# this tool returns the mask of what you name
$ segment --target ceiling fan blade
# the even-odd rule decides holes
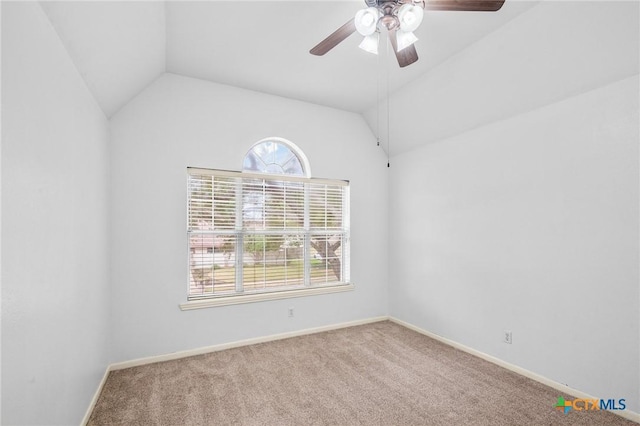
[[[388,32],[392,47],[398,61],[400,68],[405,67],[417,61],[418,57],[415,47],[413,44],[405,48],[398,52],[397,49],[397,35],[395,29]]]
[[[447,11],[498,11],[502,6],[505,0],[428,0],[426,3],[426,10]]]
[[[310,53],[314,55],[321,56],[325,54],[349,36],[356,31],[355,20],[356,19],[352,19],[339,28],[322,41],[317,45],[310,50]]]

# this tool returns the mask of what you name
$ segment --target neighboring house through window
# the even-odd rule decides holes
[[[279,138],[271,138],[256,143],[244,157],[243,172],[188,168],[188,216],[189,276],[188,299],[195,300],[265,293],[286,292],[349,285],[349,185],[347,181],[311,178],[308,162],[301,151],[290,142]]]

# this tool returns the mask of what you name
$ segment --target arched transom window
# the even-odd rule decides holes
[[[277,138],[269,138],[256,143],[249,151],[244,158],[243,167],[243,171],[273,174],[282,174],[298,176],[310,176],[308,163],[302,152],[292,143],[283,139]]]

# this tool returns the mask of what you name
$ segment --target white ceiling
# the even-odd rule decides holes
[[[162,2],[134,2],[72,1],[68,2],[42,1],[41,5],[57,32],[88,87],[107,116],[111,116],[119,109],[166,70],[165,10]]]
[[[388,72],[390,93],[411,82],[470,45],[481,39],[537,3],[508,0],[499,12],[428,12],[421,27],[415,32],[419,39],[416,48],[421,60],[401,70],[393,58],[386,60],[383,47],[380,57],[362,52],[357,46],[360,37],[355,33],[323,57],[310,56],[309,49],[351,18],[365,3],[358,1],[247,1],[103,2],[99,1],[41,2],[42,6],[91,91],[108,118],[163,73],[168,72],[254,90],[356,112],[363,112],[376,102],[379,86],[385,92]]]

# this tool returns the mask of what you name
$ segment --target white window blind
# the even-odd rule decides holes
[[[318,179],[284,175],[273,175],[188,168],[188,181],[189,300],[263,292],[270,292],[322,286],[335,286],[349,283],[349,187],[347,181]]]

